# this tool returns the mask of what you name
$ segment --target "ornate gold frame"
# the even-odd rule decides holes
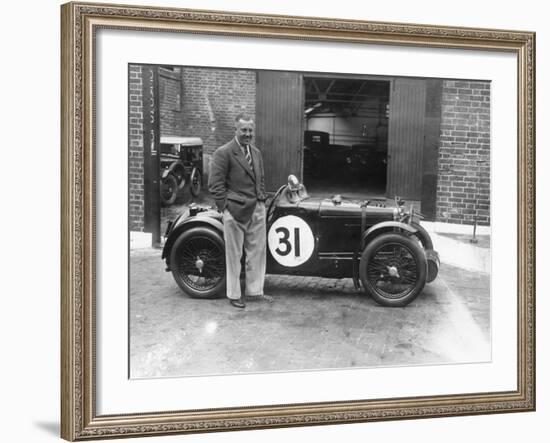
[[[535,410],[535,34],[531,32],[510,31],[283,16],[99,4],[69,3],[62,6],[62,58],[61,62],[62,84],[62,220],[61,387],[61,436],[68,440],[151,435],[374,421],[411,418],[451,416]],[[95,410],[94,359],[95,238],[94,149],[94,131],[93,62],[95,29],[106,28],[164,31],[319,40],[338,42],[355,42],[447,48],[467,48],[514,52],[518,59],[518,244],[518,371],[517,390],[509,392],[304,404],[109,416],[97,416]]]

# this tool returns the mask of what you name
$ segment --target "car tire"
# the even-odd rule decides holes
[[[225,250],[225,245],[222,236],[214,229],[208,227],[198,226],[185,231],[177,238],[170,252],[170,267],[173,277],[180,288],[192,298],[212,299],[224,296],[226,285]]]
[[[397,233],[386,233],[380,235],[369,242],[363,251],[359,265],[359,275],[363,286],[376,302],[383,306],[394,307],[403,307],[415,299],[425,286],[427,275],[427,262],[425,253],[419,243],[403,234]]]
[[[176,201],[178,189],[178,183],[176,177],[169,173],[166,177],[161,179],[160,192],[160,196],[162,204],[166,206],[173,204]]]
[[[193,196],[197,198],[200,193],[202,185],[202,177],[200,172],[198,169],[194,169],[192,172],[190,179],[190,191]]]

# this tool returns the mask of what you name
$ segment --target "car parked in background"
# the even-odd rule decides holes
[[[340,172],[346,172],[349,168],[348,160],[351,156],[351,145],[333,144],[329,143],[330,137],[330,133],[322,131],[306,130],[304,133],[304,176],[314,178],[326,178],[330,176],[336,175]]]
[[[360,144],[353,144],[347,154],[346,159],[350,172],[355,176],[385,177],[387,168],[387,152],[379,150],[375,143],[362,143]]]
[[[170,205],[175,202],[179,192],[189,183],[190,192],[195,197],[199,195],[202,185],[203,163],[203,143],[201,139],[197,137],[161,137],[160,146],[160,190],[161,202],[165,205]]]

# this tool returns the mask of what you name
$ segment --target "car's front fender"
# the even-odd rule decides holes
[[[361,239],[361,251],[365,247],[369,240],[385,232],[389,232],[397,230],[401,230],[411,234],[415,234],[419,231],[415,227],[408,224],[397,221],[384,221],[376,224],[372,226],[363,233]]]

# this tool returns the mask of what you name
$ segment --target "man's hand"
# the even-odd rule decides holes
[[[226,204],[226,199],[227,189],[225,180],[228,168],[228,158],[223,152],[218,149],[214,153],[211,164],[209,179],[208,184],[209,190],[215,201],[217,207],[220,212],[223,212]]]

